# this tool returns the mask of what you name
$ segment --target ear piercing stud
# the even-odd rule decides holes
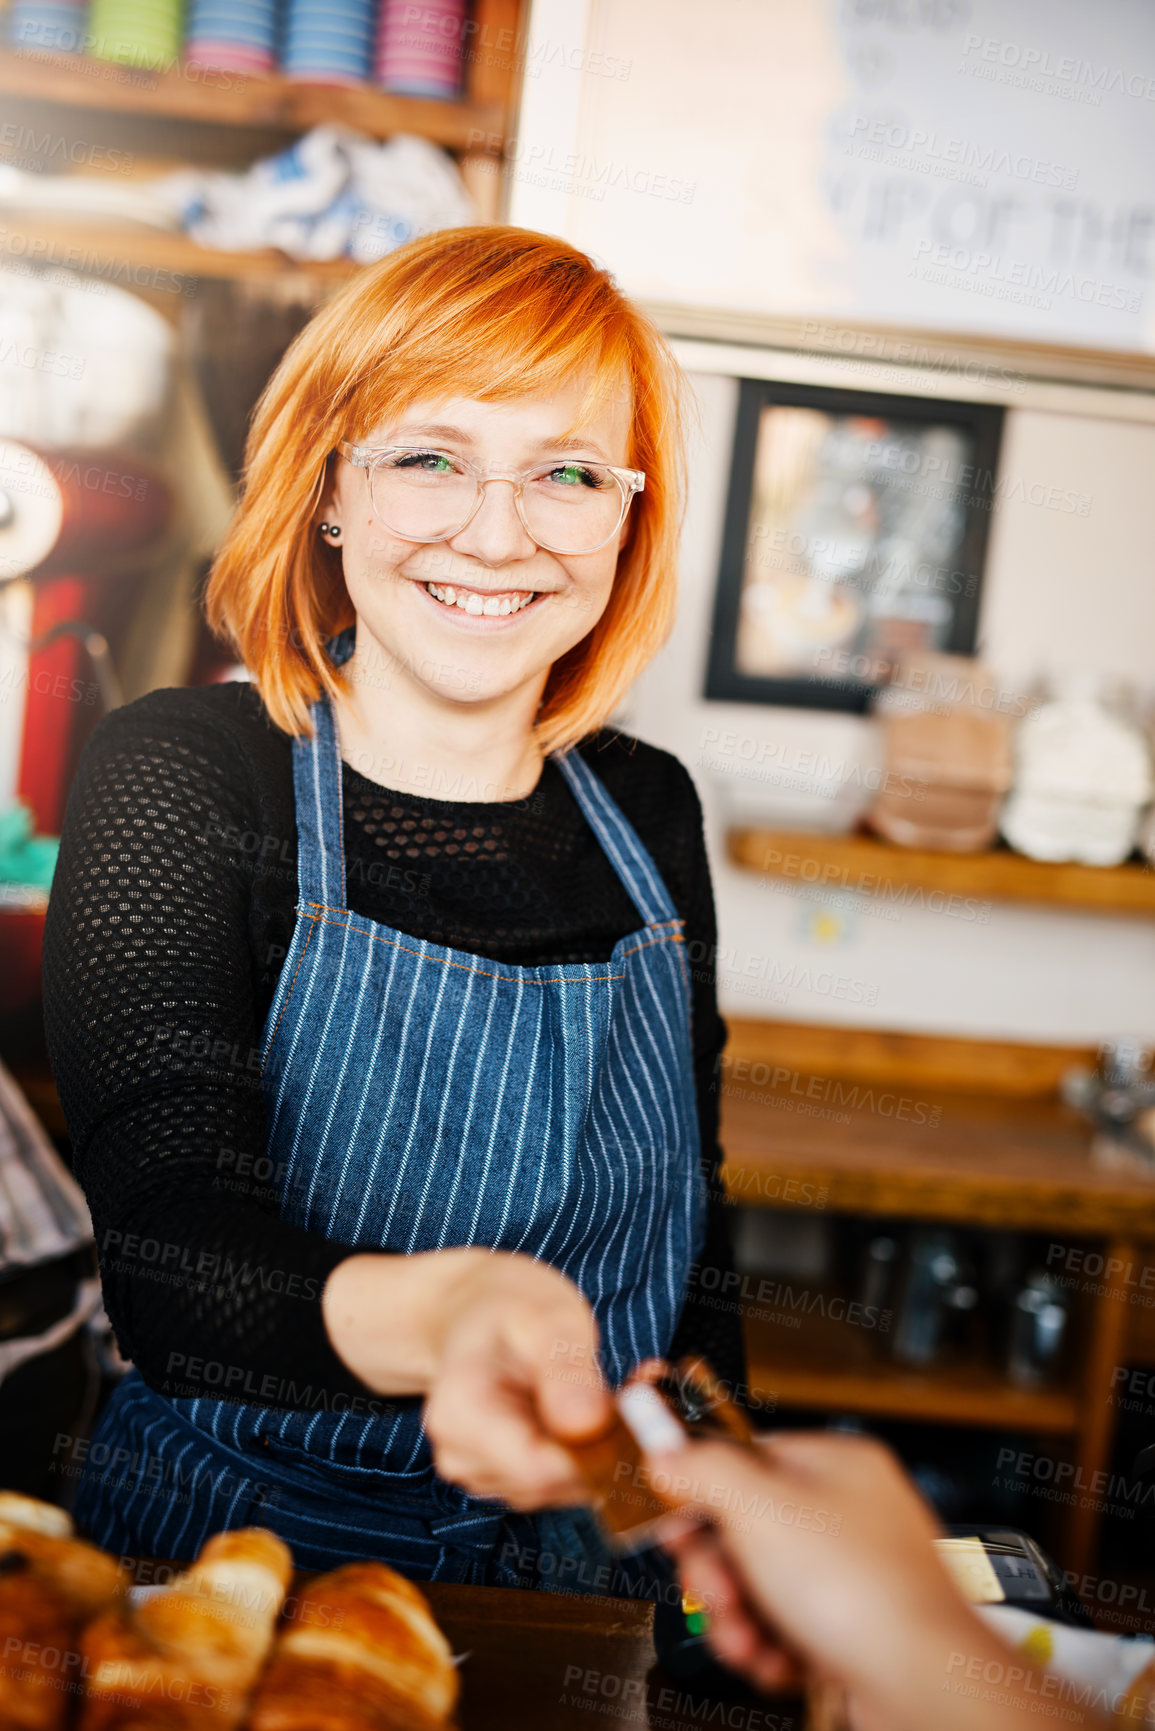
[[[319,532],[335,541],[339,538],[342,529],[337,525],[324,522],[319,524]]]

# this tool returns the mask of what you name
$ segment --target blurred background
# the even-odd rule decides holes
[[[1151,1499],[1134,1457],[1155,1438],[1155,823],[1152,812],[1155,489],[1155,12],[1142,0],[732,0],[707,8],[686,0],[8,0],[0,19],[0,1047],[4,1067],[2,1172],[67,1169],[70,1147],[43,1047],[38,951],[60,827],[79,751],[102,714],[155,688],[246,676],[203,626],[198,597],[234,500],[248,414],[288,341],[330,293],[415,234],[471,221],[508,221],[566,236],[650,309],[691,378],[697,402],[677,629],[621,708],[621,726],[678,754],[701,791],[719,913],[718,984],[732,1037],[717,1082],[742,1275],[716,1302],[742,1312],[751,1352],[749,1404],[764,1422],[871,1428],[894,1441],[948,1521],[1018,1526],[1043,1539],[1106,1628],[1155,1633]],[[103,1328],[81,1202],[47,1245],[0,1221],[0,1437],[7,1481],[68,1499],[52,1474],[51,1435],[79,1424],[119,1365]]]

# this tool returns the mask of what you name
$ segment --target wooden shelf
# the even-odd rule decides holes
[[[778,1407],[854,1412],[874,1416],[981,1427],[997,1427],[1073,1435],[1079,1427],[1079,1406],[1073,1394],[1063,1389],[1026,1390],[1015,1387],[983,1363],[967,1363],[917,1371],[897,1365],[882,1355],[883,1343],[876,1333],[812,1314],[801,1318],[800,1328],[753,1323],[747,1325],[750,1388],[776,1396]]]
[[[789,1079],[777,1090],[726,1080],[721,1090],[720,1140],[725,1152],[723,1179],[732,1201],[752,1206],[834,1210],[999,1228],[1062,1233],[1074,1239],[1119,1234],[1155,1239],[1155,1173],[1116,1171],[1093,1159],[1091,1125],[1078,1114],[1057,1102],[939,1093],[921,1088],[850,1083],[821,1077],[813,1094],[802,1076],[798,1095]]]
[[[184,280],[200,277],[258,281],[281,278],[290,273],[337,286],[350,278],[360,267],[349,258],[320,261],[296,260],[275,248],[235,252],[203,247],[182,233],[146,225],[93,219],[28,217],[24,212],[10,214],[8,234],[18,233],[26,240],[25,255],[43,266],[74,269],[134,290],[157,291],[165,301],[184,292]]]
[[[870,835],[825,834],[737,827],[727,833],[728,856],[736,865],[834,894],[847,890],[897,899],[913,889],[950,896],[1059,906],[1106,914],[1155,916],[1155,871],[1137,863],[1106,867],[1038,862],[1003,848],[979,854],[953,854],[901,848]]]
[[[1093,1068],[1099,1054],[1096,1045],[1062,1046],[921,1033],[874,1027],[782,1021],[729,1016],[725,1063],[729,1071],[740,1065],[747,1080],[754,1065],[770,1066],[763,1079],[781,1067],[800,1074],[802,1086],[809,1086],[811,1077],[846,1078],[881,1087],[897,1087],[906,1092],[934,1089],[940,1093],[968,1093],[1054,1100],[1060,1095],[1062,1078],[1073,1066]]]
[[[368,85],[332,86],[299,82],[278,76],[258,77],[186,66],[155,72],[77,55],[0,50],[0,96],[168,120],[301,132],[321,123],[338,122],[381,139],[400,132],[415,133],[452,149],[496,152],[505,136],[505,109],[498,101],[450,101],[389,95]]]

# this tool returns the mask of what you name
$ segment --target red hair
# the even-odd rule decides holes
[[[551,667],[534,729],[542,751],[562,751],[602,725],[669,633],[675,608],[677,544],[684,487],[684,388],[681,372],[658,331],[589,257],[553,237],[505,225],[447,229],[414,241],[359,274],[314,316],[287,350],[256,406],[247,443],[242,498],[210,574],[205,601],[208,625],[239,652],[275,724],[290,734],[312,733],[308,708],[324,688],[333,697],[347,682],[324,653],[324,641],[356,619],[336,551],[316,534],[316,520],[337,442],[358,440],[420,399],[456,396],[501,403],[590,377],[582,418],[608,393],[628,392],[633,413],[628,464],[646,472],[645,492],[634,498],[609,603],[594,629]]]

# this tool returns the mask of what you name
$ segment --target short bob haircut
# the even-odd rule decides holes
[[[605,723],[626,690],[668,636],[675,608],[677,544],[684,491],[685,384],[676,362],[659,332],[590,258],[557,238],[507,225],[447,229],[413,241],[361,273],[317,313],[291,344],[256,406],[248,439],[241,499],[206,586],[208,625],[237,650],[276,725],[288,734],[312,736],[309,706],[324,689],[333,697],[349,683],[324,652],[324,640],[355,621],[337,550],[319,537],[316,524],[339,440],[361,441],[417,401],[458,396],[500,403],[590,378],[576,432],[606,393],[629,392],[633,414],[628,465],[645,471],[645,489],[632,503],[610,599],[595,628],[551,667],[533,731],[542,752],[563,752]]]

